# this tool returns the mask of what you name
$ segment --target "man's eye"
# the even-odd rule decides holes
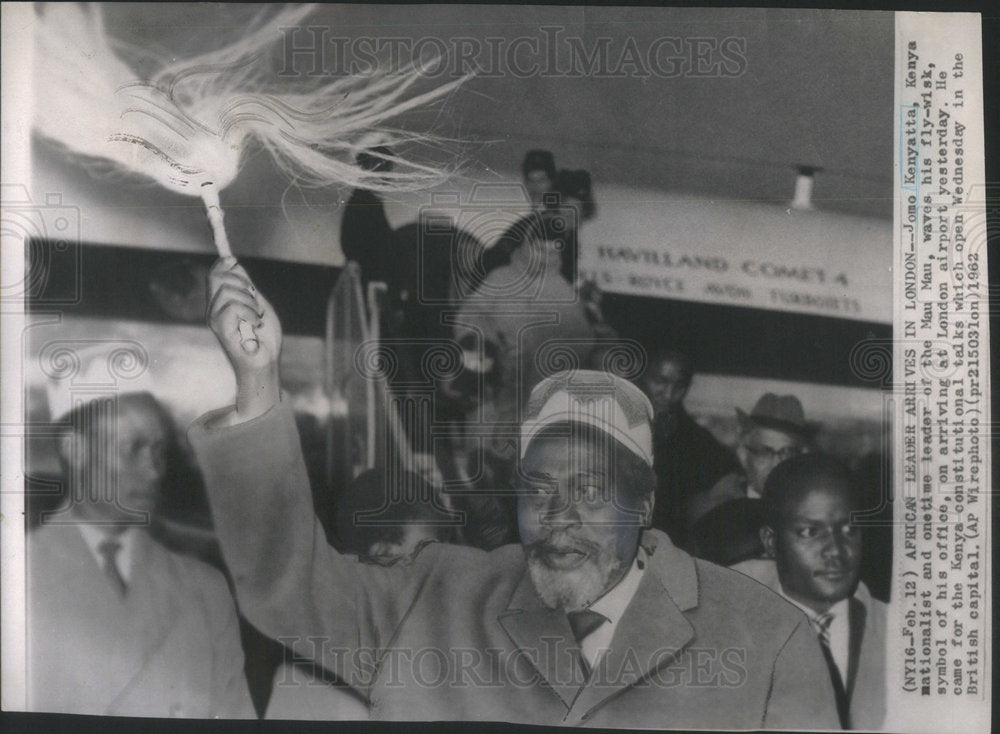
[[[544,485],[527,485],[522,491],[529,497],[542,497],[551,493],[550,488]]]
[[[798,537],[806,539],[811,539],[817,537],[818,533],[818,528],[807,526],[798,528],[797,533]]]

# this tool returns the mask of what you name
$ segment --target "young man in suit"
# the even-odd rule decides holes
[[[255,716],[243,671],[244,658],[233,600],[222,574],[204,563],[169,550],[151,537],[148,527],[166,471],[166,447],[171,437],[166,413],[149,393],[131,393],[112,400],[96,400],[75,408],[68,417],[73,429],[59,441],[59,452],[67,480],[70,502],[30,534],[27,546],[28,638],[28,701],[30,710],[91,715],[242,718]]]
[[[433,542],[403,562],[384,567],[364,564],[327,546],[314,514],[292,413],[281,399],[277,368],[281,333],[276,314],[233,259],[225,259],[212,268],[209,322],[235,369],[238,385],[235,407],[203,415],[190,434],[205,473],[215,524],[244,611],[258,628],[291,644],[299,656],[311,657],[365,693],[373,718],[396,720],[493,720],[524,723],[663,728],[824,728],[838,725],[830,681],[808,621],[791,604],[739,574],[696,560],[674,547],[662,532],[646,530],[653,509],[652,408],[638,387],[604,372],[566,371],[546,378],[533,389],[520,432],[518,518],[521,541],[489,552]],[[260,347],[251,354],[242,349],[237,326],[241,318],[256,326]]]
[[[767,480],[763,497],[765,522],[760,534],[769,560],[750,560],[733,567],[772,587],[804,611],[816,631],[833,686],[842,728],[880,729],[885,713],[885,679],[886,605],[873,598],[859,577],[861,558],[861,529],[851,522],[851,513],[860,509],[849,471],[836,460],[816,454],[806,454],[787,460],[772,471]]]

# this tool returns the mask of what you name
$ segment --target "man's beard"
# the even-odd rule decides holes
[[[579,567],[567,570],[551,568],[535,548],[529,550],[527,562],[530,577],[539,596],[547,608],[572,611],[584,608],[599,598],[621,577],[624,563],[611,551],[600,549],[595,557],[590,557]]]

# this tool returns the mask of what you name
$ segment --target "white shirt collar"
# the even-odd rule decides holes
[[[822,615],[788,595],[779,582],[779,588],[780,592],[784,598],[802,610],[811,621]],[[834,618],[847,615],[849,602],[847,597],[833,604],[826,612],[835,616]]]
[[[121,546],[116,556],[116,560],[119,571],[126,582],[130,582],[136,534],[135,529],[130,527],[118,534],[112,535],[100,526],[80,522],[78,526],[85,542],[94,556],[100,568],[104,569],[104,557],[100,550],[100,544],[108,538],[114,538]]]
[[[625,575],[616,585],[587,608],[606,617],[610,621],[603,624],[581,641],[581,652],[593,669],[603,652],[609,647],[617,625],[634,597],[649,561],[645,550],[640,546],[631,567]]]
[[[587,608],[601,614],[609,619],[612,625],[617,624],[634,596],[648,561],[641,545],[631,566],[626,574],[616,585]]]

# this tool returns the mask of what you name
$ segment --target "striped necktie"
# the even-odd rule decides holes
[[[834,618],[832,613],[827,612],[812,618],[811,622],[817,634],[822,645],[829,648],[830,642],[830,627]]]
[[[588,609],[566,613],[574,637],[581,647],[579,658],[581,668],[585,676],[589,676],[590,666],[582,650],[582,643],[585,638],[609,620],[606,616]]]
[[[830,649],[830,628],[835,616],[831,613],[827,612],[811,618],[810,622],[817,634],[823,655],[827,665],[834,691],[839,720],[843,729],[850,729],[849,702],[842,676]]]
[[[119,593],[124,596],[127,590],[127,584],[120,570],[117,560],[117,556],[122,546],[118,540],[109,538],[102,541],[98,546],[98,550],[103,559],[103,570],[105,574]]]

